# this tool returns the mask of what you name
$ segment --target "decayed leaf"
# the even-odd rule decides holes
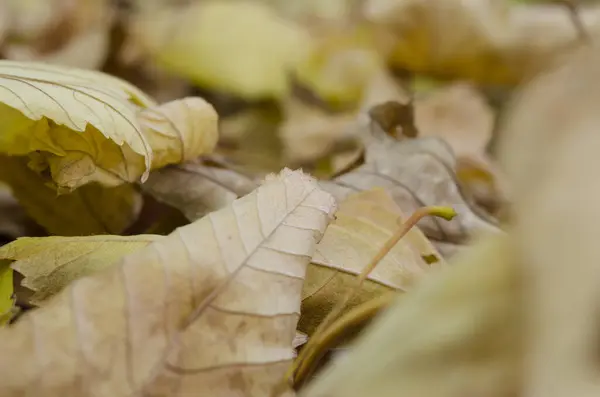
[[[5,89],[0,92],[0,114],[6,126],[0,137],[0,152],[12,155],[29,156],[32,161],[30,166],[39,172],[49,172],[57,186],[71,190],[90,182],[98,182],[111,186],[146,178],[150,169],[197,156],[213,149],[216,139],[216,112],[200,98],[188,98],[152,108],[154,102],[136,88],[122,80],[97,72],[41,64],[1,61],[0,66],[0,85]]]
[[[247,194],[257,186],[256,182],[245,176],[236,172],[226,169],[203,165],[198,163],[190,162],[175,166],[168,167],[152,172],[147,182],[142,185],[143,190],[158,200],[179,209],[191,221],[198,219],[209,212],[217,210],[231,204],[234,200]]]
[[[30,216],[51,234],[71,236],[76,235],[107,234],[118,234],[122,232],[136,220],[142,205],[142,199],[140,195],[132,185],[123,185],[115,187],[104,187],[96,183],[86,185],[70,193],[60,194],[52,187],[46,185],[44,179],[28,168],[24,160],[17,157],[0,156],[0,180],[8,184],[11,188],[15,197]]]
[[[335,208],[333,197],[318,188],[315,181],[299,172],[284,171],[279,177],[270,177],[261,187],[231,205],[175,232],[124,258],[109,270],[74,282],[42,308],[27,314],[9,329],[0,330],[0,370],[3,374],[0,395],[41,394],[47,396],[128,396],[138,393],[149,395],[200,394],[214,396],[248,395],[265,396],[280,382],[293,356],[292,346],[300,305],[300,297],[306,265]]]
[[[5,260],[16,261],[10,266],[24,276],[21,285],[35,292],[29,300],[30,304],[41,305],[49,298],[57,293],[73,281],[84,276],[96,273],[113,265],[124,256],[140,249],[162,237],[153,235],[123,236],[107,235],[98,236],[62,237],[19,238],[15,241],[0,248],[0,261]]]
[[[323,238],[318,245],[308,270],[303,291],[302,316],[298,328],[310,335],[339,299],[348,289],[355,286],[357,276],[399,227],[398,221],[406,218],[391,197],[382,189],[375,189],[351,195],[341,202],[334,222],[330,224]],[[438,252],[429,242],[418,228],[412,228],[403,239],[399,241],[373,271],[357,296],[349,303],[348,308],[366,301],[388,290],[397,289],[403,291],[408,289],[432,268],[444,267],[445,263]]]
[[[464,244],[472,236],[480,232],[498,232],[497,227],[471,208],[464,198],[457,184],[454,173],[455,161],[452,151],[444,142],[436,138],[407,139],[398,141],[378,129],[374,128],[365,152],[365,164],[330,181],[321,181],[321,186],[333,194],[339,202],[353,192],[384,186],[404,213],[410,214],[420,207],[428,205],[441,205],[453,207],[458,215],[449,222],[431,218],[423,219],[418,225],[434,244],[439,241],[454,244],[450,245],[445,244],[436,246],[444,256],[452,254],[458,244]]]
[[[417,72],[428,73],[444,77],[461,77],[492,84],[514,84],[530,77],[581,44],[577,32],[564,7],[553,4],[515,4],[507,1],[489,0],[481,1],[441,0],[369,0],[364,3],[364,15],[368,20],[395,35],[395,47],[390,58],[392,64]],[[600,8],[596,5],[580,7],[585,30],[593,37],[600,32]]]
[[[9,262],[0,260],[0,327],[6,324],[12,318],[12,310],[14,305],[13,290],[13,270],[9,267]]]
[[[300,394],[305,397],[420,396],[434,397],[479,396],[502,397],[518,395],[522,328],[519,266],[513,261],[511,240],[505,236],[499,235],[484,239],[456,258],[456,262],[441,271],[426,278],[409,293],[402,296],[363,333],[341,360],[337,360]]]
[[[194,2],[184,7],[164,7],[160,12],[149,10],[136,17],[133,33],[134,40],[155,60],[166,68],[189,78],[204,87],[235,94],[250,99],[269,97],[281,97],[290,90],[288,74],[292,66],[304,56],[310,45],[310,38],[301,26],[291,21],[284,21],[266,5],[258,2],[241,0],[228,2],[213,1],[207,2]]]

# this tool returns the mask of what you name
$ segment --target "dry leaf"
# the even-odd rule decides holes
[[[24,160],[17,157],[0,156],[0,180],[8,184],[11,188],[15,197],[26,211],[30,217],[52,234],[69,236],[78,235],[105,234],[120,234],[136,220],[142,205],[142,198],[133,185],[123,185],[115,187],[104,187],[96,183],[86,185],[70,193],[59,195],[54,188],[46,185],[44,179],[28,168]]]
[[[306,265],[335,208],[333,197],[318,188],[315,181],[299,172],[285,170],[278,177],[272,176],[258,189],[229,206],[175,232],[126,257],[106,272],[77,280],[49,301],[46,306],[27,314],[9,329],[0,330],[0,369],[4,380],[0,384],[0,394],[7,396],[26,394],[51,396],[130,396],[134,394],[157,395],[267,396],[281,380],[294,355],[292,346],[300,305],[300,297]]]
[[[107,235],[98,236],[21,238],[0,248],[0,261],[5,260],[14,261],[10,267],[24,276],[21,285],[35,292],[29,300],[30,304],[41,305],[49,298],[53,296],[73,281],[79,278],[96,273],[113,265],[124,256],[140,249],[162,237],[153,235],[123,236]]]
[[[451,255],[461,244],[465,244],[470,237],[481,232],[499,232],[498,228],[471,207],[465,200],[457,184],[454,172],[455,160],[451,149],[441,140],[434,138],[407,139],[398,141],[379,130],[375,127],[365,152],[365,164],[329,181],[320,182],[321,186],[333,194],[339,202],[353,192],[380,187],[385,187],[404,214],[410,214],[420,207],[430,205],[441,205],[453,207],[458,214],[452,221],[441,221],[435,218],[425,218],[418,225],[444,256]],[[437,242],[453,244],[437,245]]]
[[[300,395],[304,397],[415,396],[438,397],[473,396],[505,397],[517,395],[522,328],[519,268],[511,260],[512,241],[505,236],[499,235],[481,241],[456,258],[456,262],[441,271],[426,278],[376,319],[355,342],[352,349],[326,369]]]
[[[208,213],[222,208],[231,204],[234,200],[247,194],[257,186],[256,182],[246,176],[227,169],[208,166],[193,162],[189,162],[176,166],[168,167],[152,172],[147,182],[142,185],[143,190],[158,200],[179,209],[191,221],[198,219]]]
[[[0,66],[0,84],[5,88],[0,95],[0,111],[6,127],[0,138],[0,152],[11,155],[30,156],[30,166],[38,172],[49,172],[54,182],[61,188],[73,189],[94,181],[110,186],[145,179],[151,167],[160,167],[168,163],[196,157],[211,150],[216,141],[216,112],[200,98],[188,98],[154,107],[154,102],[136,88],[122,80],[101,73],[42,64],[1,61]]]
[[[311,334],[335,304],[356,282],[356,276],[369,262],[399,227],[398,221],[406,218],[391,197],[382,189],[375,189],[351,195],[340,203],[336,216],[336,220],[330,224],[323,238],[318,245],[308,270],[303,291],[302,317],[298,326],[301,331]],[[418,228],[413,228],[385,257],[371,273],[358,295],[349,303],[349,307],[362,303],[386,291],[393,289],[405,291],[433,268],[443,267],[445,263],[437,251]],[[435,263],[428,264],[425,258],[436,258]]]
[[[444,0],[367,0],[362,7],[366,19],[395,35],[395,47],[390,58],[393,65],[416,72],[448,77],[466,78],[488,84],[514,84],[522,81],[538,72],[580,44],[577,33],[564,7],[545,4],[516,4],[505,1],[491,0],[480,1]],[[600,33],[600,6],[580,7],[585,28],[592,37]]]
[[[289,90],[288,72],[304,56],[310,45],[310,39],[302,27],[290,21],[283,20],[271,9],[257,1],[197,2],[179,7],[165,7],[158,12],[151,9],[136,16],[132,30],[133,41],[165,68],[188,78],[204,87],[234,94],[249,99],[284,96]]]

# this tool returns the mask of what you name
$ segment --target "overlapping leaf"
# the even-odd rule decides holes
[[[299,329],[310,334],[335,305],[337,299],[345,295],[356,283],[356,277],[400,226],[398,222],[407,219],[391,197],[382,189],[375,189],[350,195],[341,203],[334,222],[330,224],[322,240],[318,245],[309,267],[303,292],[303,309]],[[437,251],[418,228],[413,228],[394,247],[376,267],[348,307],[362,303],[384,292],[395,289],[405,291],[431,270],[444,266],[445,262]]]
[[[150,109],[141,109],[154,106],[154,102],[139,90],[125,81],[102,73],[42,64],[1,61],[0,67],[0,114],[5,126],[0,137],[0,152],[11,155],[27,156],[31,158],[30,166],[38,172],[49,173],[57,187],[73,189],[93,181],[112,186],[141,179],[145,180],[150,169],[197,156],[211,151],[216,142],[216,114],[210,105],[199,99],[188,98]],[[173,140],[179,140],[179,144],[173,145]]]
[[[299,172],[285,171],[278,177],[269,177],[261,187],[227,207],[185,227],[122,259],[118,264],[99,274],[76,281],[56,296],[44,307],[26,315],[9,329],[0,330],[0,368],[4,380],[0,385],[0,393],[7,396],[26,393],[50,396],[129,396],[136,393],[170,395],[198,394],[216,396],[244,395],[253,396],[268,396],[274,386],[279,383],[293,356],[292,344],[300,307],[300,295],[307,263],[335,208],[333,198],[319,188],[315,181]]]
[[[58,195],[54,188],[47,186],[43,178],[28,168],[24,160],[17,157],[9,157],[0,155],[0,180],[10,185],[14,195],[25,210],[36,222],[52,234],[69,236],[78,235],[107,234],[116,234],[121,233],[134,222],[140,212],[142,204],[142,198],[132,185],[124,185],[113,187],[104,187],[96,183],[86,185],[68,194]]]
[[[66,237],[57,236],[34,238],[24,237],[0,248],[0,261],[4,260],[15,261],[10,266],[24,276],[21,285],[35,292],[29,299],[30,304],[40,305],[46,300],[60,291],[70,283],[79,278],[96,273],[113,265],[122,257],[140,249],[157,240],[162,236],[149,235],[127,236],[100,235],[96,236]]]
[[[482,214],[475,212],[463,196],[457,184],[454,173],[455,161],[452,151],[442,140],[435,138],[419,138],[398,141],[374,127],[366,148],[365,163],[359,167],[330,181],[321,181],[321,185],[340,201],[353,192],[384,186],[404,213],[410,214],[420,207],[430,205],[446,205],[455,209],[458,216],[448,222],[443,222],[434,218],[422,220],[419,224],[425,234],[435,243],[440,242],[437,246],[444,255],[453,253],[457,244],[465,244],[470,237],[480,232],[498,232],[497,227]]]

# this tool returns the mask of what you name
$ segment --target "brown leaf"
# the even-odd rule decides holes
[[[0,330],[0,370],[3,375],[0,394],[7,396],[28,394],[50,396],[129,396],[137,394],[149,395],[266,396],[281,379],[293,356],[292,346],[300,305],[300,296],[306,265],[335,208],[335,203],[331,196],[319,189],[315,181],[299,172],[284,170],[278,177],[272,176],[258,189],[229,206],[175,232],[126,257],[110,270],[78,280],[54,297],[45,307],[29,313],[9,329]]]
[[[441,221],[435,218],[428,218],[419,222],[419,226],[432,242],[452,243],[438,246],[443,255],[450,255],[458,246],[467,242],[470,237],[481,232],[499,232],[498,228],[473,209],[465,199],[457,183],[454,171],[455,161],[452,151],[442,140],[434,138],[409,139],[398,141],[374,127],[366,148],[365,164],[330,181],[321,181],[321,186],[333,194],[339,202],[353,192],[380,187],[384,187],[404,213],[410,214],[420,207],[428,205],[443,205],[453,207],[459,215],[450,221]]]
[[[198,219],[209,212],[217,210],[229,205],[238,198],[245,195],[258,186],[255,181],[241,174],[227,169],[203,165],[196,162],[189,162],[184,164],[164,168],[151,173],[149,178],[142,186],[143,190],[158,200],[179,209],[191,221]]]
[[[301,331],[311,334],[335,304],[348,290],[356,285],[356,277],[400,226],[397,221],[407,218],[384,189],[374,189],[351,195],[341,202],[335,221],[330,224],[323,238],[317,246],[316,251],[309,266],[303,291],[302,315],[299,325]],[[418,228],[413,228],[392,249],[371,273],[361,290],[349,304],[349,309],[389,290],[398,290],[405,291],[430,271],[445,265],[445,261]],[[435,263],[429,264],[425,261],[424,257],[435,258]]]

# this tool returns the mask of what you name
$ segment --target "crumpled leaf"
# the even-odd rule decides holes
[[[97,72],[41,64],[1,61],[0,66],[0,85],[5,88],[0,93],[0,112],[6,127],[0,137],[0,152],[11,155],[30,156],[30,166],[38,172],[49,172],[57,186],[71,190],[90,182],[98,182],[110,186],[145,179],[150,169],[203,154],[212,149],[216,140],[216,112],[200,98],[188,98],[154,107],[154,102],[139,90],[122,80]],[[174,146],[175,139],[181,142]]]
[[[278,176],[272,176],[258,189],[229,206],[177,231],[122,259],[118,264],[99,274],[77,280],[56,296],[44,307],[28,313],[9,329],[0,331],[0,368],[4,380],[0,384],[0,394],[10,396],[26,393],[50,396],[129,396],[136,393],[151,395],[192,395],[229,396],[233,395],[266,396],[280,382],[293,357],[292,343],[300,307],[300,297],[306,265],[335,208],[332,196],[319,189],[315,181],[299,172],[285,170]]]
[[[186,77],[204,87],[238,95],[247,99],[256,99],[268,97],[281,97],[289,91],[289,72],[294,64],[304,57],[310,46],[310,38],[303,27],[291,21],[284,21],[268,6],[258,1],[224,1],[194,2],[186,6],[163,7],[158,12],[154,7],[140,14],[135,18],[132,30],[132,39],[155,60],[167,69]]]
[[[329,225],[323,238],[318,244],[307,273],[303,294],[302,316],[299,325],[301,331],[311,334],[339,299],[347,293],[348,289],[355,286],[357,276],[399,227],[398,221],[407,218],[384,189],[375,189],[350,195],[339,204],[339,209],[336,213],[336,220]],[[445,262],[437,251],[418,228],[413,228],[400,240],[371,273],[360,291],[348,305],[348,309],[390,290],[406,291],[432,270],[444,266]]]
[[[444,256],[450,255],[462,244],[466,244],[470,237],[481,232],[499,232],[498,228],[482,214],[474,210],[464,198],[457,184],[454,172],[455,159],[451,150],[442,140],[435,138],[424,138],[396,140],[376,128],[369,135],[365,155],[365,164],[329,181],[320,181],[321,186],[333,194],[339,202],[353,192],[380,187],[386,188],[403,213],[410,214],[420,207],[430,205],[439,205],[453,207],[458,214],[452,221],[441,221],[435,218],[424,218],[418,225]]]
[[[3,54],[5,58],[20,61],[36,61],[90,69],[97,69],[101,67],[107,56],[110,48],[110,32],[115,14],[111,2],[107,0],[77,1],[60,0],[4,0],[5,8],[4,12],[10,21],[7,37],[3,45]]]
[[[439,397],[470,396],[504,397],[518,395],[521,339],[522,333],[520,282],[519,269],[512,257],[512,240],[504,235],[495,235],[478,242],[456,258],[456,262],[425,279],[409,293],[404,295],[382,314],[361,334],[341,360],[336,360],[299,394],[304,397],[415,396]]]
[[[0,261],[5,260],[14,261],[10,267],[24,276],[21,285],[35,292],[28,301],[32,304],[40,306],[49,298],[59,292],[71,282],[79,278],[96,273],[113,265],[124,256],[140,249],[162,237],[154,235],[122,236],[109,235],[100,235],[96,236],[88,236],[66,237],[58,236],[31,238],[27,237],[21,238],[0,248]]]
[[[142,198],[133,185],[124,185],[113,187],[104,187],[96,183],[86,185],[70,193],[60,194],[52,187],[46,185],[43,178],[27,167],[24,159],[16,157],[0,156],[0,180],[8,184],[11,188],[13,194],[30,217],[52,234],[68,236],[102,234],[120,234],[135,221],[142,207]]]
[[[141,186],[143,190],[158,200],[179,209],[191,221],[198,219],[208,213],[222,208],[231,204],[234,200],[247,194],[257,186],[256,182],[248,177],[234,171],[222,168],[204,165],[194,162],[189,162],[176,166],[166,167],[151,173],[149,179]]]
[[[453,0],[368,0],[363,5],[364,18],[395,36],[394,48],[389,59],[394,66],[417,72],[445,77],[466,78],[487,84],[515,84],[527,79],[567,54],[571,50],[582,44],[565,8],[550,4],[516,4],[500,0],[471,1]],[[593,37],[600,32],[600,8],[596,4],[580,8],[585,30]]]
[[[6,324],[11,318],[13,313],[12,310],[14,306],[13,289],[13,270],[9,267],[9,262],[0,260],[0,327]]]

